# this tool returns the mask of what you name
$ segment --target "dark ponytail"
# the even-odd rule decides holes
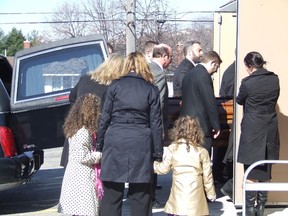
[[[249,67],[252,67],[258,69],[263,68],[263,67],[266,63],[263,58],[261,54],[258,52],[252,51],[254,52],[250,52],[245,56],[244,61],[245,65]]]

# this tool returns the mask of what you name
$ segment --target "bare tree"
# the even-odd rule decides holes
[[[117,46],[116,48],[119,52],[119,44],[122,50],[124,45],[125,50],[125,36],[126,4],[121,0],[108,0],[110,1],[104,0],[88,0],[84,4],[85,12],[86,16],[92,21],[89,26],[89,32],[91,33],[102,34],[106,40],[111,43],[113,47]]]
[[[63,5],[56,9],[56,11],[51,20],[51,27],[55,35],[62,39],[63,38],[75,37],[82,36],[87,34],[87,27],[86,16],[81,9],[80,5],[75,3],[69,2],[71,3],[65,2],[64,1]]]
[[[197,22],[192,24],[193,33],[195,38],[199,38],[204,48],[204,52],[213,49],[213,23],[211,22],[204,23],[200,22]]]
[[[141,49],[144,45],[146,40],[152,40],[165,43],[165,35],[163,35],[163,27],[167,19],[169,19],[172,14],[174,14],[173,10],[169,8],[167,2],[164,0],[143,0],[141,1],[137,1],[136,8],[137,14],[136,12],[137,20],[136,26],[137,36],[137,46]]]
[[[190,20],[182,21],[183,16],[191,12],[183,13],[179,13],[169,6],[166,0],[136,0],[136,44],[137,50],[143,50],[144,45],[147,40],[152,40],[168,44],[173,48],[175,58],[171,66],[172,71],[183,58],[182,51],[184,43],[190,40],[199,40],[206,49],[212,49],[213,45],[213,24],[208,22],[203,22],[195,20],[188,22]],[[53,18],[54,24],[52,24],[54,32],[56,32],[60,38],[73,37],[90,34],[101,34],[113,46],[115,51],[126,54],[126,37],[125,33],[126,25],[127,4],[126,0],[86,0],[81,6],[73,3],[72,4],[64,3],[61,7],[57,9],[57,12]]]

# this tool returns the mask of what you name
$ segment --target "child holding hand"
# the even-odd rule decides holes
[[[100,114],[100,98],[93,94],[85,94],[77,99],[71,108],[65,120],[63,128],[65,136],[69,141],[69,160],[64,174],[59,204],[57,212],[72,215],[99,216],[99,208],[100,202],[95,186],[95,172],[94,165],[99,163],[101,158],[101,153],[93,150],[93,136],[97,130],[98,121]]]
[[[210,157],[208,151],[202,146],[204,139],[204,134],[197,118],[185,116],[180,118],[175,122],[175,126],[172,132],[172,137],[174,141],[167,147],[167,151],[165,152],[165,156],[162,162],[154,161],[154,172],[158,174],[167,174],[171,169],[173,173],[172,185],[170,195],[163,211],[169,215],[179,215],[192,216],[209,215],[209,211],[206,196],[211,201],[215,201],[216,195],[212,173]]]

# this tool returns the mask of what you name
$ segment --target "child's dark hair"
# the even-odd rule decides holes
[[[197,151],[197,147],[203,144],[204,142],[204,133],[197,118],[196,117],[186,116],[182,116],[184,117],[180,117],[176,120],[175,125],[172,131],[172,139],[176,141],[177,141],[182,138],[186,140],[187,144],[187,150],[189,153],[190,149],[190,145],[192,145]]]
[[[98,124],[98,120],[100,115],[100,103],[101,101],[99,97],[94,94],[86,94],[78,98],[69,111],[68,115],[66,116],[65,121],[63,127],[65,137],[68,138],[72,137],[77,131],[83,127],[84,127],[92,134],[96,131],[97,131]]]

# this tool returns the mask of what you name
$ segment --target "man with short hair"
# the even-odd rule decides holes
[[[204,147],[210,152],[212,144],[212,137],[216,138],[220,132],[220,123],[218,114],[216,98],[215,98],[213,84],[211,76],[217,71],[222,61],[219,55],[214,51],[210,51],[203,55],[201,63],[200,63],[186,74],[183,80],[182,85],[182,105],[180,113],[180,116],[184,116],[186,115],[190,116],[197,117],[201,125],[205,135],[204,143]]]
[[[187,73],[189,71],[196,66],[196,64],[200,62],[203,55],[203,52],[200,41],[190,41],[185,44],[183,49],[183,53],[185,57],[178,66],[175,70],[173,78],[173,95],[177,97],[181,97],[182,95],[182,82],[184,77]]]
[[[165,136],[168,136],[167,121],[167,117],[168,95],[168,88],[167,84],[166,77],[164,70],[169,67],[169,66],[172,61],[172,49],[169,45],[165,44],[158,44],[160,45],[155,45],[153,51],[153,58],[150,64],[151,71],[153,75],[155,85],[158,87],[160,94],[160,98],[162,115],[163,137],[163,143],[164,141]],[[158,174],[154,174],[154,178],[152,182],[153,186],[152,187],[152,207],[154,208],[158,208],[163,206],[157,201],[156,197],[157,175]]]
[[[165,44],[158,44],[160,45],[155,45],[153,51],[153,58],[150,64],[151,71],[153,75],[155,85],[158,87],[160,93],[160,97],[162,113],[163,117],[165,117],[164,115],[166,111],[167,107],[168,97],[168,89],[166,77],[164,70],[165,69],[167,69],[172,61],[172,48],[169,46]]]
[[[144,46],[144,53],[149,64],[150,62],[151,64],[151,62],[153,58],[153,50],[154,46],[159,44],[159,43],[155,41],[149,40],[148,42],[147,40]]]

